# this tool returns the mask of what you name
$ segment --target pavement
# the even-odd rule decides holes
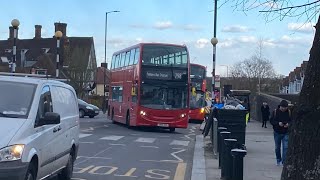
[[[75,163],[73,176],[72,180],[124,180],[129,179],[144,180],[157,179],[180,180],[191,180],[192,168],[196,134],[196,129],[199,129],[200,124],[190,124],[188,129],[176,129],[176,132],[170,134],[169,130],[150,128],[137,128],[129,129],[123,125],[119,124],[114,124],[103,115],[91,119],[87,118],[80,119],[81,132],[80,135],[80,147],[78,157]]]
[[[246,140],[247,154],[244,159],[244,175],[243,180],[280,180],[282,171],[282,166],[276,166],[276,160],[274,150],[274,145],[272,125],[268,124],[268,128],[262,128],[260,122],[251,120],[248,124],[246,130]],[[221,171],[218,167],[218,160],[213,157],[212,147],[209,136],[203,139],[204,143],[204,147],[203,147],[206,164],[206,180],[220,180],[220,173]]]

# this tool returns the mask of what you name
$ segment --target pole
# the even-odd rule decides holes
[[[103,68],[101,69],[103,69],[104,77],[104,88],[103,93],[104,91],[103,98],[103,112],[105,115],[106,111],[106,95],[105,97],[106,91],[105,92],[106,82],[106,69],[107,67]],[[105,43],[104,62],[106,65],[106,60],[107,54],[106,50],[108,49],[106,48],[107,42],[107,18],[108,12],[106,12],[105,23]]]
[[[11,72],[14,73],[15,73],[16,69],[16,48],[17,50],[16,46],[17,32],[17,28],[19,27],[13,26],[14,30],[13,45],[13,55],[12,57],[13,61],[12,59],[13,63],[12,61]]]
[[[56,62],[56,78],[59,78],[59,67],[60,53],[60,39],[61,38],[57,37],[57,46],[55,47],[57,47]]]
[[[213,44],[213,61],[212,59],[213,63],[212,76],[212,96],[214,99],[215,95],[214,93],[215,91],[215,74],[216,58],[216,44]],[[215,0],[214,3],[214,38],[216,38],[217,26],[217,0]]]

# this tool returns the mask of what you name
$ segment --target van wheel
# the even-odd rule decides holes
[[[74,158],[72,153],[71,155],[70,153],[69,158],[67,165],[58,176],[58,179],[61,180],[71,180],[73,172],[74,162]]]
[[[27,174],[26,175],[25,180],[36,180],[36,170],[34,166],[34,164],[30,164],[28,168]]]
[[[131,128],[130,121],[130,114],[131,113],[127,112],[126,120],[126,124],[128,128]]]
[[[85,113],[84,110],[80,109],[79,112],[79,116],[80,118],[84,118]]]

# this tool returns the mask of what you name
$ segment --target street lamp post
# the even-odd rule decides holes
[[[217,0],[215,0],[214,3],[214,36],[211,40],[211,42],[213,46],[213,60],[212,77],[212,96],[214,99],[215,95],[214,96],[215,89],[215,73],[216,57],[216,46],[218,42],[218,39],[216,37],[217,27],[216,29],[217,25]]]
[[[105,52],[104,56],[105,54],[104,60],[105,66],[107,62],[107,28],[108,20],[107,22],[108,16],[108,14],[112,13],[116,13],[121,11],[108,11],[107,13],[106,11],[105,18]],[[102,107],[103,113],[106,113],[106,95],[105,97],[106,91],[105,92],[106,88],[106,72],[108,67],[107,66],[103,69],[106,69],[103,71],[104,75],[104,88],[103,93],[104,91],[103,98],[103,109]]]
[[[17,32],[17,31],[20,24],[19,20],[15,19],[14,18],[11,22],[11,24],[14,30],[13,35],[13,52],[12,50],[13,54],[12,59],[11,72],[14,73],[15,73],[16,67],[16,48],[17,50],[16,46]]]
[[[56,52],[57,50],[56,55],[56,78],[59,78],[59,69],[60,53],[60,40],[63,35],[64,34],[60,31],[56,31],[55,34],[55,36],[57,40]]]

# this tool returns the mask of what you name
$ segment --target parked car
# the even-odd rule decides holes
[[[40,78],[28,77],[19,77],[9,76],[10,73],[0,73],[0,80],[0,141],[0,180],[37,180],[51,177],[57,174],[59,179],[71,180],[74,163],[77,158],[77,154],[79,145],[79,113],[76,92],[72,87],[62,82]]]
[[[100,109],[98,107],[88,103],[80,99],[78,99],[79,112],[79,116],[80,118],[84,118],[85,116],[89,116],[89,118],[93,118],[98,115],[99,115]]]

